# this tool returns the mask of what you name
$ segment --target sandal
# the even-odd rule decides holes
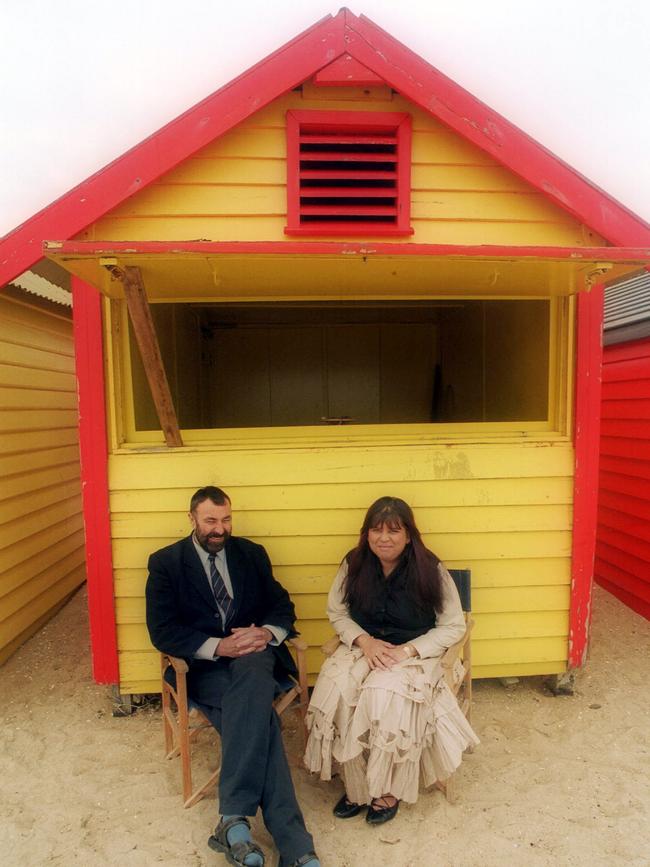
[[[227,833],[234,825],[245,824],[250,830],[250,824],[247,818],[242,816],[236,816],[225,821],[221,820],[208,842],[210,848],[225,855],[229,863],[237,867],[246,867],[245,858],[251,854],[258,854],[264,865],[264,854],[258,845],[251,841],[238,841],[231,845],[227,839]]]
[[[399,799],[394,799],[394,804],[388,804],[386,799],[394,797],[389,795],[372,799],[371,803],[368,809],[366,817],[366,823],[373,825],[380,825],[394,818],[397,813],[399,805]]]

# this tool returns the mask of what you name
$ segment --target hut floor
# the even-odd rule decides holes
[[[464,762],[458,778],[459,802],[452,807],[438,791],[422,795],[417,805],[402,808],[394,822],[380,828],[369,828],[361,818],[335,823],[330,809],[340,795],[340,783],[323,784],[294,771],[299,797],[325,867],[354,867],[371,864],[405,867],[418,864],[463,867],[501,865],[649,865],[650,854],[650,622],[644,620],[596,586],[591,657],[572,697],[552,697],[541,678],[528,678],[507,689],[498,680],[477,683],[473,718],[482,743]],[[130,717],[115,718],[109,689],[91,682],[85,596],[82,590],[46,627],[19,650],[0,670],[3,700],[0,733],[0,777],[3,791],[0,848],[4,865],[100,866],[118,864],[129,867],[225,865],[225,860],[210,851],[205,843],[216,816],[214,801],[206,799],[190,810],[182,810],[177,763],[164,761],[159,707],[146,706]],[[277,862],[271,841],[258,816],[253,827],[271,866]],[[288,728],[284,736],[295,743],[297,734]]]

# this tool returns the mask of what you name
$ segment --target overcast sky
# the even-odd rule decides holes
[[[336,0],[241,0],[235,3],[195,0],[0,0],[0,94],[0,234],[6,233],[79,182],[322,17],[337,12]],[[350,0],[352,12],[367,16],[641,216],[650,222],[650,2],[646,0],[563,0]]]

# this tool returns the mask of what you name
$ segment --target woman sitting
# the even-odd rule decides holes
[[[395,817],[400,800],[416,803],[419,789],[447,779],[460,764],[464,749],[479,742],[443,678],[440,659],[446,649],[463,637],[466,625],[455,584],[440,560],[424,546],[410,507],[401,499],[383,496],[368,509],[357,546],[343,559],[328,597],[328,616],[342,643],[324,663],[313,692],[306,721],[310,731],[305,754],[305,765],[324,780],[331,780],[333,763],[338,764],[346,791],[334,808],[334,815],[342,819],[356,816],[367,803],[366,822],[377,825]]]

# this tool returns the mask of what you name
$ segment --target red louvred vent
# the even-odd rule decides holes
[[[412,233],[409,223],[410,209],[410,118],[407,114],[388,113],[291,111],[287,115],[288,224],[286,234],[337,235],[382,234],[399,235]]]

